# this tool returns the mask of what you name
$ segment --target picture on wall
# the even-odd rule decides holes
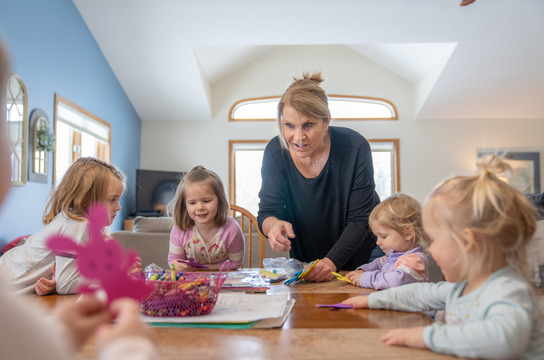
[[[492,150],[479,149],[477,156],[480,157],[494,154],[504,159],[512,168],[512,173],[508,183],[525,194],[531,194],[540,193],[540,156],[539,152],[499,152],[496,150],[490,151]]]

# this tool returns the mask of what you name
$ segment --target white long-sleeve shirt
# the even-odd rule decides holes
[[[544,359],[544,325],[540,315],[540,308],[535,294],[530,285],[510,267],[505,267],[492,274],[479,288],[467,295],[461,296],[467,282],[451,283],[446,282],[434,283],[418,283],[405,285],[369,294],[369,307],[375,309],[388,309],[409,311],[445,310],[445,323],[434,323],[424,328],[423,336],[425,344],[433,351],[463,357],[489,359]]]
[[[87,221],[77,221],[69,218],[61,212],[51,222],[43,227],[41,231],[27,238],[24,244],[13,248],[0,257],[0,272],[3,278],[20,293],[29,293],[34,292],[34,284],[42,277],[51,278],[51,264],[55,264],[56,291],[60,294],[75,294],[79,285],[82,281],[78,273],[74,258],[55,255],[45,244],[46,240],[53,234],[60,234],[70,237],[79,244],[87,242],[88,234]]]

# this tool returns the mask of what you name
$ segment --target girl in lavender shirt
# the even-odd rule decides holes
[[[346,275],[354,285],[379,290],[410,283],[429,281],[428,260],[425,250],[428,240],[422,226],[421,205],[413,198],[404,194],[394,194],[375,207],[369,218],[369,224],[372,231],[377,237],[377,244],[386,255],[371,262],[360,266],[354,271],[350,272]]]
[[[242,265],[244,253],[244,237],[241,229],[236,220],[228,216],[229,206],[221,179],[217,174],[200,166],[196,166],[183,178],[178,186],[175,197],[169,205],[169,212],[174,221],[174,226],[171,232],[168,260],[168,264],[174,264],[176,272],[181,272],[193,269],[191,266],[176,260],[186,260],[191,258],[198,263],[205,264],[210,270],[219,269],[228,259],[230,263],[230,269],[236,269]]]

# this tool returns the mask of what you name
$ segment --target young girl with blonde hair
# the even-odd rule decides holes
[[[535,211],[525,196],[493,174],[503,172],[508,166],[500,159],[492,155],[477,164],[484,170],[478,176],[456,176],[438,185],[423,205],[423,224],[431,242],[429,250],[444,274],[446,282],[411,284],[374,293],[366,297],[354,297],[343,302],[358,308],[387,309],[411,311],[445,310],[445,323],[436,322],[429,326],[389,331],[382,336],[382,341],[389,345],[399,345],[418,348],[428,348],[436,352],[451,354],[461,357],[504,359],[544,359],[544,328],[537,299],[529,279],[528,245],[536,228]]]
[[[98,202],[106,206],[109,216],[109,225],[113,221],[119,208],[119,200],[124,191],[125,183],[123,174],[113,166],[95,158],[84,157],[76,160],[67,171],[59,185],[51,193],[43,217],[44,226],[41,231],[27,238],[24,244],[11,249],[0,258],[0,271],[11,284],[22,292],[36,291],[37,295],[45,295],[54,291],[60,294],[71,294],[76,293],[81,281],[73,258],[64,256],[55,255],[45,244],[46,239],[53,234],[61,234],[71,237],[79,243],[87,242],[88,236],[86,209],[92,204]]]
[[[417,200],[405,194],[393,194],[375,207],[371,213],[369,219],[370,228],[377,237],[377,244],[386,255],[376,259],[370,263],[359,266],[356,270],[350,272],[346,275],[351,281],[352,285],[379,290],[385,289],[395,286],[417,282],[429,281],[428,259],[425,250],[428,241],[422,225],[421,212],[421,206]]]
[[[230,269],[236,269],[242,265],[244,253],[244,236],[238,223],[229,214],[229,205],[221,179],[217,174],[201,166],[197,166],[184,176],[177,188],[175,197],[169,205],[169,214],[173,217],[174,223],[170,237],[170,246],[168,258],[168,264],[174,264],[176,272],[186,271],[194,267],[183,262],[191,258],[198,264],[203,264],[210,269],[219,269],[228,259],[230,263]]]

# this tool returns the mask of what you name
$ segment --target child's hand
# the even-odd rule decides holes
[[[142,270],[142,262],[140,257],[136,257],[136,258],[133,264],[129,270],[129,274],[136,273],[140,273]]]
[[[183,272],[191,270],[193,270],[194,269],[190,266],[182,262],[176,261],[173,262],[175,269],[176,272]]]
[[[76,349],[80,348],[99,325],[109,322],[111,318],[107,308],[107,304],[93,296],[85,295],[80,297],[77,301],[66,301],[57,306],[54,312],[54,316],[65,325],[67,332],[72,338],[73,343]]]
[[[352,297],[342,301],[342,304],[351,305],[355,308],[362,308],[360,309],[368,308],[368,296],[355,296],[357,297]]]
[[[140,320],[140,316],[138,308],[139,304],[135,300],[126,298],[116,300],[111,303],[110,308],[111,316],[117,320],[113,325],[104,325],[99,328],[96,334],[96,338],[97,348],[99,352],[109,345],[111,343],[125,337],[134,337],[134,336],[147,338],[154,341],[154,334],[151,328],[142,322]]]
[[[52,275],[52,279],[43,278],[43,277],[38,280],[35,284],[35,288],[34,288],[37,295],[43,296],[48,294],[51,293],[56,290],[55,271],[55,265],[54,262],[51,266]]]
[[[348,277],[353,285],[356,286],[360,286],[360,277],[363,272],[364,274],[364,270],[357,270],[349,272],[346,275],[346,277]]]
[[[386,345],[407,346],[407,347],[425,349],[427,347],[423,339],[423,333],[424,327],[413,327],[415,328],[399,329],[395,329],[388,332],[382,335],[381,339]]]

